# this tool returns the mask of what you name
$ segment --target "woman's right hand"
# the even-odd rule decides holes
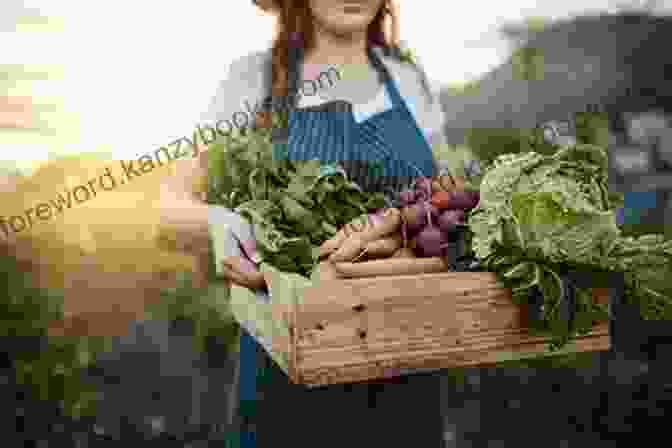
[[[222,276],[225,281],[254,290],[259,289],[266,289],[267,285],[264,276],[256,267],[253,263],[242,256],[231,256],[225,257],[221,260]]]
[[[255,290],[266,288],[266,283],[263,275],[256,266],[262,260],[257,250],[253,226],[241,215],[222,206],[210,205],[208,212],[208,222],[218,267],[218,276],[228,282]]]

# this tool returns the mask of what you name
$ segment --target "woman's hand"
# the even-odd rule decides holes
[[[252,262],[241,256],[224,257],[221,262],[222,271],[222,275],[225,281],[244,287],[252,289],[265,289],[267,285],[263,275]]]
[[[262,289],[266,287],[264,277],[257,267],[257,263],[261,262],[262,258],[257,251],[253,226],[242,216],[225,207],[213,205],[209,207],[209,220],[210,232],[217,262],[217,276],[228,282],[252,289]]]

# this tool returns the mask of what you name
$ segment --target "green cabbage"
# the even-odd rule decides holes
[[[639,304],[643,316],[648,319],[666,319],[672,317],[672,291],[665,281],[671,271],[672,243],[660,235],[647,235],[637,238],[625,238],[617,225],[615,210],[621,204],[618,195],[610,194],[607,188],[607,154],[603,148],[591,145],[564,146],[551,156],[532,152],[499,156],[485,174],[481,183],[480,203],[468,219],[473,233],[472,247],[476,255],[512,289],[517,302],[524,303],[530,288],[537,286],[544,292],[545,302],[544,328],[554,333],[552,348],[564,345],[572,336],[589,330],[593,320],[604,316],[605,309],[592,303],[589,291],[580,291],[576,306],[574,322],[564,322],[558,311],[563,285],[561,281],[562,274],[569,271],[622,272],[626,274],[627,299]],[[604,286],[599,284],[602,277],[594,274],[595,287]]]

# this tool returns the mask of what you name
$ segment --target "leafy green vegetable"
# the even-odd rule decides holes
[[[570,326],[559,314],[562,286],[561,275],[568,271],[591,271],[597,287],[601,274],[608,272],[622,272],[626,274],[627,299],[640,305],[641,314],[647,319],[668,319],[672,317],[672,287],[665,281],[672,272],[672,242],[661,235],[646,235],[635,238],[625,238],[616,223],[615,211],[621,197],[609,193],[607,186],[607,155],[602,148],[590,145],[562,146],[553,156],[532,152],[499,156],[485,174],[481,184],[480,203],[468,218],[473,233],[472,246],[476,255],[485,261],[486,269],[496,272],[502,281],[513,290],[514,300],[522,304],[527,300],[529,288],[537,286],[544,292],[545,310],[541,330],[552,333],[552,348],[562,347],[575,335],[589,330],[594,320],[598,320],[606,315],[605,307],[593,303],[589,292],[579,288],[574,318]]]
[[[225,206],[238,212],[252,223],[260,253],[264,261],[283,271],[300,274],[309,277],[316,263],[316,249],[325,241],[335,235],[337,229],[358,216],[384,207],[386,203],[383,194],[368,194],[348,179],[343,168],[331,165],[320,165],[318,160],[294,161],[282,156],[282,145],[272,143],[270,129],[256,129],[237,132],[226,138],[217,140],[208,150],[209,166],[208,202]]]

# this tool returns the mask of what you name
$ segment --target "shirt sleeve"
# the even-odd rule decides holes
[[[258,52],[239,58],[225,68],[225,75],[223,79],[218,85],[214,95],[206,109],[202,114],[200,120],[201,126],[207,125],[216,129],[220,135],[229,132],[235,128],[241,129],[251,126],[257,112],[260,108],[265,95],[268,54],[264,52]]]

